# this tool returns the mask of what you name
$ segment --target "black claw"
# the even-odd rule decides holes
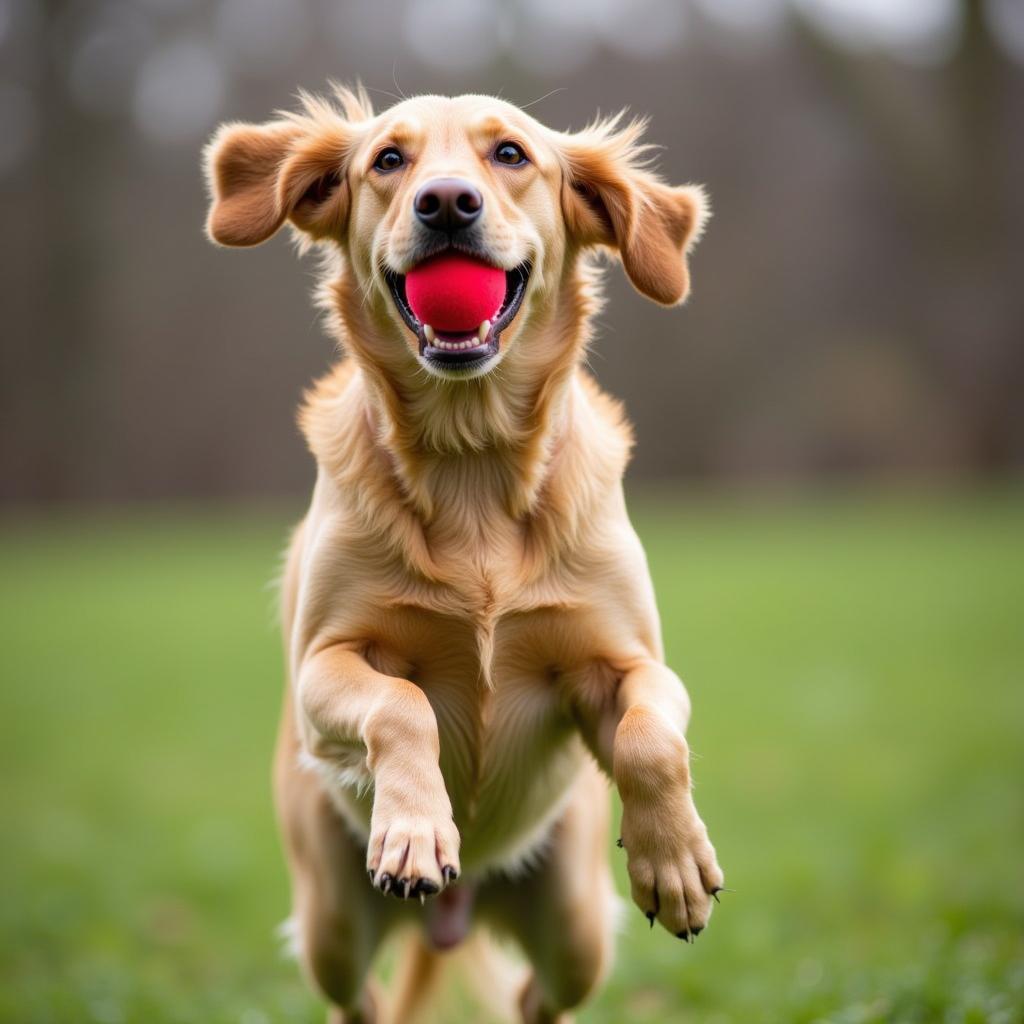
[[[720,887],[715,887],[717,888],[712,889],[710,894],[716,902],[720,904],[720,899],[718,895],[719,892],[722,891]]]
[[[619,837],[616,841],[616,843],[617,847],[622,848],[624,846],[622,837]]]
[[[436,883],[429,879],[424,878],[420,878],[412,889],[412,896],[432,896],[439,892],[439,887]]]
[[[684,930],[676,933],[676,937],[684,941],[689,941],[690,935],[688,931]]]
[[[386,894],[390,891],[393,880],[394,882],[393,876],[386,872],[379,875],[378,886],[383,893]]]
[[[367,875],[371,885],[375,885],[375,872],[372,868],[367,870]]]
[[[459,877],[459,873],[453,866],[447,865],[442,868],[442,876],[446,884],[454,883]]]
[[[648,911],[645,916],[646,916],[649,922],[650,928],[653,929],[654,921],[656,916],[654,911]]]
[[[703,926],[699,926],[692,929],[692,934],[695,939],[703,930]]]
[[[394,891],[396,896],[403,899],[408,899],[411,894],[411,878],[400,878]]]

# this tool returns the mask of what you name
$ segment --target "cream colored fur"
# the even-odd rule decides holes
[[[413,98],[375,116],[363,92],[337,91],[338,106],[306,97],[302,111],[263,125],[227,125],[208,147],[211,238],[225,245],[256,245],[287,223],[322,255],[320,301],[346,356],[307,396],[300,420],[319,471],[309,512],[295,533],[284,576],[283,617],[289,670],[275,770],[276,798],[292,873],[296,930],[303,967],[339,1022],[380,1019],[386,1005],[367,978],[381,942],[401,925],[427,929],[434,904],[392,898],[456,883],[473,895],[472,922],[518,943],[533,969],[516,1011],[527,1021],[558,1021],[592,991],[610,965],[615,900],[608,863],[608,776],[623,799],[622,836],[635,903],[674,936],[694,936],[705,926],[722,875],[691,797],[686,739],[689,702],[679,678],[664,664],[658,617],[643,551],[628,519],[620,483],[632,440],[618,405],[602,393],[581,366],[599,296],[594,251],[615,253],[638,290],[662,304],[680,303],[689,289],[686,252],[700,233],[707,208],[700,188],[670,188],[645,168],[640,123],[600,122],[576,134],[554,132],[505,102],[480,96]],[[417,239],[411,198],[422,183],[441,174],[468,178],[484,195],[483,232],[495,263],[508,269],[528,259],[533,267],[525,304],[501,338],[499,364],[476,380],[440,380],[423,370],[415,337],[397,314],[381,270],[408,271]],[[395,1020],[411,1020],[440,954],[418,942]],[[523,146],[530,161],[521,169],[498,165],[489,156],[504,138]],[[400,147],[407,159],[401,171],[382,176],[371,165],[384,145]]]

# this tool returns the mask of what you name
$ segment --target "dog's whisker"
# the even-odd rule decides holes
[[[401,94],[401,99],[404,100],[409,99],[400,87],[397,77],[397,59],[393,63],[393,81],[399,94]]]
[[[564,87],[557,87],[528,103],[522,105],[522,109],[527,109],[559,93],[567,90],[567,87],[563,86]]]
[[[401,102],[408,98],[403,95],[377,87],[367,86],[363,87],[369,92],[379,93],[379,94],[393,99],[397,102]]]

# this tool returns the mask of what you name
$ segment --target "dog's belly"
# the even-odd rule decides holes
[[[465,771],[453,746],[443,733],[441,763],[462,838],[461,856],[464,869],[471,872],[477,867],[499,867],[512,870],[528,861],[542,846],[587,755],[571,722],[560,710],[551,680],[540,671],[530,675],[506,674],[499,669],[494,673],[493,688],[485,713],[476,771]]]
[[[547,610],[517,613],[497,622],[488,640],[468,618],[406,608],[389,612],[391,629],[381,630],[367,657],[380,671],[410,679],[422,689],[433,707],[440,736],[440,765],[461,837],[460,855],[463,873],[472,874],[496,869],[513,870],[539,851],[588,755],[563,702],[557,682],[558,665],[579,652],[565,650],[563,637],[580,635]],[[372,796],[349,789],[340,799],[350,818],[357,818],[361,830],[368,827]]]
[[[441,747],[440,762],[462,842],[460,854],[463,870],[469,873],[487,868],[514,869],[539,849],[587,755],[573,723],[562,706],[551,657],[517,615],[516,621],[498,622],[493,635],[493,652],[485,669],[481,655],[480,635],[471,624],[445,617],[434,625],[445,640],[435,662],[427,650],[419,651],[414,678],[430,701],[438,722]]]

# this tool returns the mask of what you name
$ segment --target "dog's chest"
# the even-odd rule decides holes
[[[377,671],[415,682],[429,699],[439,728],[440,765],[462,840],[463,868],[518,863],[541,840],[587,756],[567,704],[563,680],[568,676],[602,679],[602,653],[613,647],[622,620],[610,603],[595,596],[595,578],[606,581],[600,591],[616,590],[606,566],[588,545],[588,558],[530,577],[524,568],[522,539],[492,528],[486,548],[472,543],[471,534],[460,545],[431,542],[430,553],[446,570],[444,580],[426,580],[373,544],[327,543],[309,561],[307,613],[315,612],[323,633],[357,645]]]
[[[564,668],[577,666],[596,649],[596,640],[587,640],[588,625],[572,607],[558,603],[541,604],[537,592],[524,592],[517,603],[500,601],[491,589],[487,601],[460,612],[413,605],[392,606],[385,620],[389,620],[369,655],[382,671],[408,678],[422,688],[435,712],[441,741],[440,763],[463,842],[463,864],[513,863],[527,852],[555,811],[586,756],[565,703],[559,677]]]

